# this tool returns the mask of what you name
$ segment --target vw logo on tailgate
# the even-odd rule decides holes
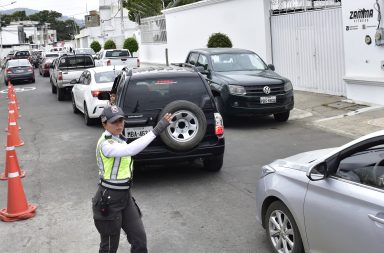
[[[265,86],[264,88],[263,86],[263,92],[266,94],[270,94],[271,90],[269,86]]]

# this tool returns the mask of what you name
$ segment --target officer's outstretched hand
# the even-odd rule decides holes
[[[163,117],[157,124],[152,131],[157,136],[161,134],[170,124],[172,118],[172,114],[168,113],[166,113]]]

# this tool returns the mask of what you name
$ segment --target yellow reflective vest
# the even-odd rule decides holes
[[[96,155],[97,163],[99,170],[100,182],[103,186],[114,189],[129,189],[129,184],[133,174],[133,169],[132,160],[131,156],[119,157],[108,157],[103,154],[102,149],[102,144],[106,141],[111,143],[116,142],[128,145],[124,141],[119,138],[112,136],[107,135],[107,137],[104,132],[98,141],[96,149]]]

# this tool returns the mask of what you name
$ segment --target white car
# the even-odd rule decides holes
[[[87,69],[82,73],[79,79],[75,79],[70,82],[74,84],[71,94],[72,100],[73,112],[76,113],[83,112],[86,125],[92,125],[96,123],[99,118],[101,113],[105,107],[109,104],[109,100],[101,100],[97,97],[103,92],[108,93],[110,92],[115,78],[120,72],[124,66],[105,66],[101,67],[98,67]]]

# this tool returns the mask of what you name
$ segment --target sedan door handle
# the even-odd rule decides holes
[[[372,220],[379,223],[384,224],[384,219],[376,217],[375,215],[369,214],[368,213],[368,217]]]

